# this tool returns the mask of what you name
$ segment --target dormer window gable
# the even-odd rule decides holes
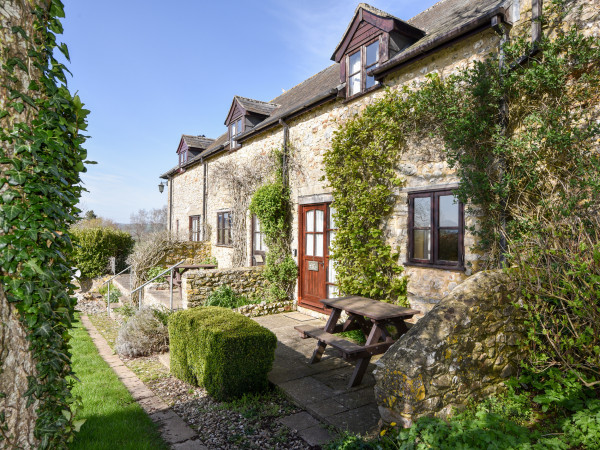
[[[369,71],[388,60],[424,36],[424,32],[399,19],[362,2],[357,8],[354,16],[336,49],[331,59],[340,64],[340,83],[346,83],[346,94],[348,98],[361,94],[377,86],[377,82],[374,77],[368,75]]]
[[[207,138],[203,135],[187,135],[183,134],[181,138],[177,150],[179,166],[185,165],[188,161],[198,155],[204,150],[208,148],[214,141],[214,139]]]
[[[231,105],[229,113],[224,123],[228,127],[229,147],[232,150],[241,147],[241,143],[236,140],[237,136],[253,128],[268,117],[279,105],[238,96],[235,96]]]

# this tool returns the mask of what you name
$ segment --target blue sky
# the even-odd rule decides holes
[[[63,21],[65,31],[60,40],[66,42],[70,50],[72,78],[68,81],[71,92],[77,91],[90,112],[87,147],[89,159],[96,161],[82,177],[88,192],[84,194],[80,206],[84,210],[93,209],[98,215],[124,223],[129,223],[130,214],[140,209],[158,208],[166,203],[166,191],[161,195],[158,191],[159,175],[177,164],[176,150],[181,134],[203,134],[214,139],[225,131],[224,121],[234,94],[267,101],[330,65],[330,57],[352,17],[358,2],[343,0],[280,0],[211,2],[187,0],[160,1],[156,0],[64,0],[66,17]],[[433,5],[437,1],[371,0],[370,4],[406,20]]]

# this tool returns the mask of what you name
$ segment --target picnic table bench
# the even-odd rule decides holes
[[[359,296],[348,296],[339,298],[319,300],[332,311],[324,328],[303,325],[295,327],[302,338],[315,338],[318,342],[310,361],[311,364],[319,362],[328,344],[340,353],[342,358],[348,361],[356,361],[355,369],[349,381],[348,388],[356,386],[360,384],[372,356],[384,353],[395,341],[387,329],[388,325],[392,325],[397,329],[398,337],[408,331],[408,327],[404,320],[412,317],[420,311],[399,306]],[[359,345],[335,334],[352,330],[361,330],[367,339],[365,345]],[[348,319],[342,324],[337,323],[344,310],[348,315]]]

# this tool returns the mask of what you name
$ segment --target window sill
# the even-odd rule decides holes
[[[448,265],[434,264],[430,264],[411,262],[405,262],[402,264],[406,267],[415,267],[433,269],[439,269],[449,271],[463,272],[466,270],[464,266],[460,265]]]
[[[227,248],[231,248],[235,247],[232,245],[222,244],[217,244],[219,243],[215,244],[215,246],[220,247]]]
[[[354,101],[354,100],[363,96],[371,93],[380,89],[384,87],[385,86],[381,83],[377,83],[379,84],[373,86],[350,97],[348,97],[341,102],[344,104]]]

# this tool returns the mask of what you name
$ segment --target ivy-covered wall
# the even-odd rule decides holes
[[[71,95],[66,85],[65,66],[56,59],[58,51],[69,59],[67,47],[56,38],[62,31],[63,6],[61,0],[5,0],[0,5],[0,323],[0,448],[66,448],[79,424],[73,419],[76,402],[70,391],[71,368],[68,331],[73,320],[74,304],[70,254],[72,246],[69,230],[80,211],[76,208],[82,190],[80,172],[84,171],[86,152],[82,147],[87,113],[80,99]]]

